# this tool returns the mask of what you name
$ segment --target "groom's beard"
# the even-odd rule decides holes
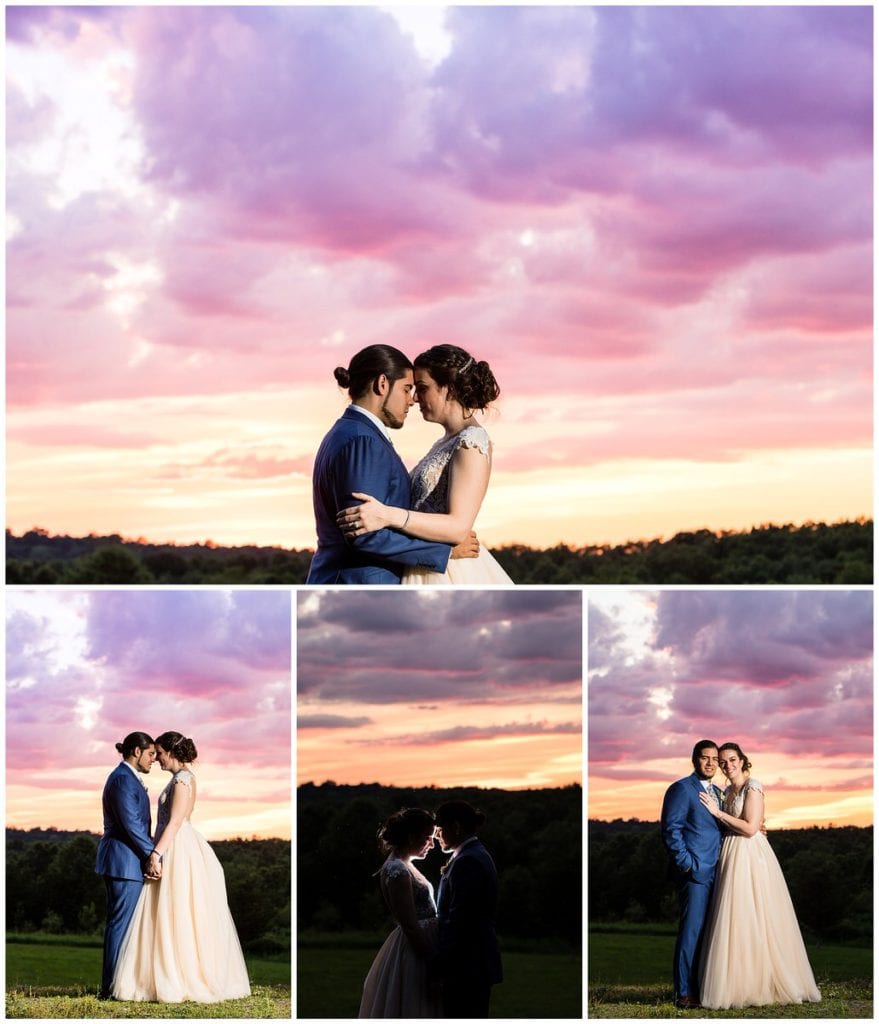
[[[388,410],[387,403],[384,403],[381,407],[382,419],[387,426],[392,429],[399,429],[403,427],[405,418],[399,418],[393,414]]]

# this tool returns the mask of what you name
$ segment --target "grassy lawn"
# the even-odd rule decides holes
[[[823,1000],[816,1004],[758,1007],[717,1011],[701,1009],[697,1012],[677,1010],[672,1003],[671,966],[675,937],[673,931],[645,928],[627,928],[589,931],[589,1017],[626,1018],[664,1017],[702,1018],[717,1017],[740,1018],[873,1018],[872,989],[873,960],[871,948],[833,945],[807,945],[807,951]]]
[[[297,1018],[351,1018],[357,1015],[363,981],[384,937],[352,935],[301,940],[297,951]],[[497,1018],[582,1018],[582,970],[580,957],[573,954],[555,954],[516,952],[503,952],[503,962],[505,981],[492,989],[491,1016]]]
[[[15,936],[8,936],[6,951],[6,1018],[100,1018],[111,1017],[134,1018],[216,1018],[287,1017],[291,1016],[290,961],[245,957],[253,991],[249,998],[215,1004],[184,1003],[180,1004],[98,1001],[96,995],[100,978],[102,953],[100,940],[84,937],[42,937],[39,942],[28,936],[19,942]]]

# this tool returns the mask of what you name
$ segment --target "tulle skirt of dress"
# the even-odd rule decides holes
[[[509,584],[513,582],[494,557],[486,548],[481,546],[477,558],[450,559],[445,573],[438,573],[433,571],[414,568],[407,568],[401,581],[403,585],[413,586]]]
[[[376,956],[364,982],[363,993],[358,1018],[440,1018],[442,1014],[441,998],[437,987],[428,983],[427,961],[416,953],[398,925],[390,934]],[[421,921],[420,926],[429,932],[432,943],[436,943],[436,919]]]
[[[723,841],[703,945],[701,995],[702,1005],[712,1009],[821,1001],[807,956],[794,910],[780,865],[766,837],[758,832],[754,837],[727,836]]]
[[[116,999],[176,1003],[190,1000],[207,1004],[250,995],[250,986],[238,936],[228,907],[223,869],[207,841],[186,821],[182,825],[164,856],[160,881],[145,881],[133,918],[122,947],[111,992]]]

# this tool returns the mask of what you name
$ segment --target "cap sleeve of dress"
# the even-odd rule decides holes
[[[406,875],[411,875],[405,864],[395,858],[390,858],[382,865],[381,872],[386,879],[390,879]]]
[[[185,785],[188,789],[191,785],[193,776],[189,770],[181,769],[175,776],[173,782],[176,784]]]
[[[747,783],[748,789],[763,794],[764,792],[763,784],[754,778],[750,778]]]
[[[491,450],[491,442],[487,432],[482,426],[476,425],[466,427],[458,434],[457,439],[456,448],[477,448],[484,456],[489,457]]]

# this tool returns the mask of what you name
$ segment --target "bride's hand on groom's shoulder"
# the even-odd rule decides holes
[[[699,798],[704,807],[715,817],[719,817],[720,813],[720,809],[717,805],[715,801],[710,798],[705,792],[700,792]]]

